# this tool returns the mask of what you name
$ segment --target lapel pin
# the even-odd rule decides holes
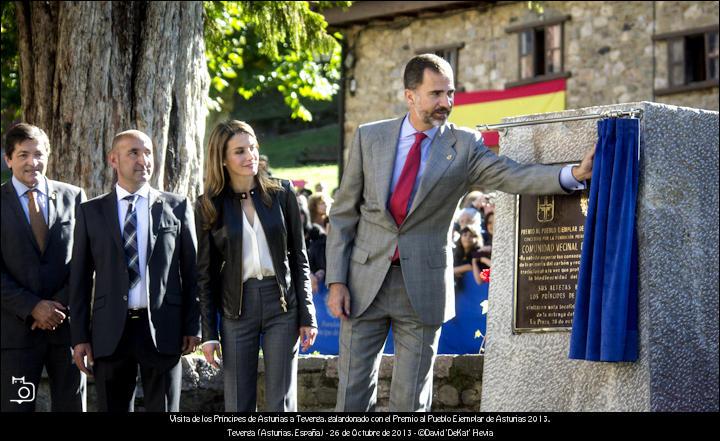
[[[453,159],[452,158],[452,155],[447,155],[446,159],[449,160]]]
[[[50,199],[54,201],[56,200],[56,191],[53,191],[50,196]]]

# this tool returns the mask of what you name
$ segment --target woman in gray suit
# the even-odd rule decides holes
[[[317,325],[310,284],[308,263],[297,199],[289,182],[269,177],[263,169],[259,169],[258,143],[253,129],[245,122],[229,121],[217,125],[210,136],[205,177],[205,194],[199,198],[196,211],[198,240],[198,275],[202,322],[203,351],[208,362],[218,368],[216,356],[224,361],[225,411],[256,411],[257,366],[259,350],[262,344],[265,367],[266,411],[296,411],[297,362],[299,346],[305,351],[313,344],[317,333]],[[218,315],[223,316],[219,327]]]

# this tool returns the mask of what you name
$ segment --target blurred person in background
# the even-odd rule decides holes
[[[265,155],[259,155],[259,168],[263,169],[267,174],[268,176],[272,176],[272,172],[269,165],[269,158]]]
[[[473,257],[477,256],[483,246],[482,241],[475,226],[467,225],[461,229],[459,239],[454,243],[453,258],[454,272],[456,290],[462,289],[461,282],[463,275],[467,272],[473,272],[472,261]]]
[[[327,222],[328,216],[332,202],[329,197],[322,193],[316,193],[308,198],[308,207],[311,218],[311,222],[322,226]]]

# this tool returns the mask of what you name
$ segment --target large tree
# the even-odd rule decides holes
[[[158,188],[195,196],[201,189],[202,143],[206,113],[204,100],[208,93],[209,77],[205,66],[203,30],[203,6],[200,2],[16,2],[21,78],[21,100],[24,119],[46,129],[51,139],[53,151],[49,164],[49,176],[82,186],[92,195],[108,190],[113,176],[106,163],[106,156],[115,133],[130,128],[142,130],[152,138],[155,146],[155,170],[152,184]]]
[[[20,63],[20,82],[23,119],[44,128],[50,137],[53,151],[48,172],[50,177],[83,186],[91,196],[109,190],[113,177],[105,159],[114,133],[134,127],[149,134],[155,145],[155,170],[152,183],[155,187],[196,197],[202,190],[203,141],[210,83],[231,85],[234,93],[252,94],[270,86],[284,92],[288,87],[296,89],[283,94],[296,117],[308,117],[297,99],[304,96],[314,98],[332,95],[333,91],[321,79],[334,73],[320,71],[337,51],[337,45],[325,32],[325,22],[303,2],[142,2],[120,1],[92,2],[15,2]],[[275,66],[268,67],[272,80],[250,81],[264,76],[256,63],[252,63],[253,75],[247,77],[248,60],[283,62],[280,70]],[[302,71],[306,66],[319,72],[315,78]],[[209,64],[206,56],[206,37],[209,44]],[[221,94],[214,93],[215,103],[221,102]],[[251,43],[259,50],[247,50]]]

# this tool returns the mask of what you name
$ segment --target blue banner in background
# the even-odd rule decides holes
[[[489,283],[477,284],[474,279],[472,272],[465,272],[462,278],[462,289],[456,291],[455,298],[456,317],[443,324],[438,349],[438,354],[475,354],[480,353],[482,347],[483,353],[486,331],[486,323],[488,303],[488,291]]]
[[[488,291],[488,283],[478,285],[475,281],[471,272],[467,272],[463,276],[461,285],[463,289],[456,291],[456,317],[444,324],[441,331],[438,354],[478,354],[484,346],[486,326]],[[319,292],[312,297],[315,304],[319,329],[316,341],[310,351],[326,355],[337,355],[339,346],[340,321],[331,315],[326,305],[327,289],[322,283]],[[384,353],[389,354],[394,353],[394,349],[391,331],[386,342]]]

